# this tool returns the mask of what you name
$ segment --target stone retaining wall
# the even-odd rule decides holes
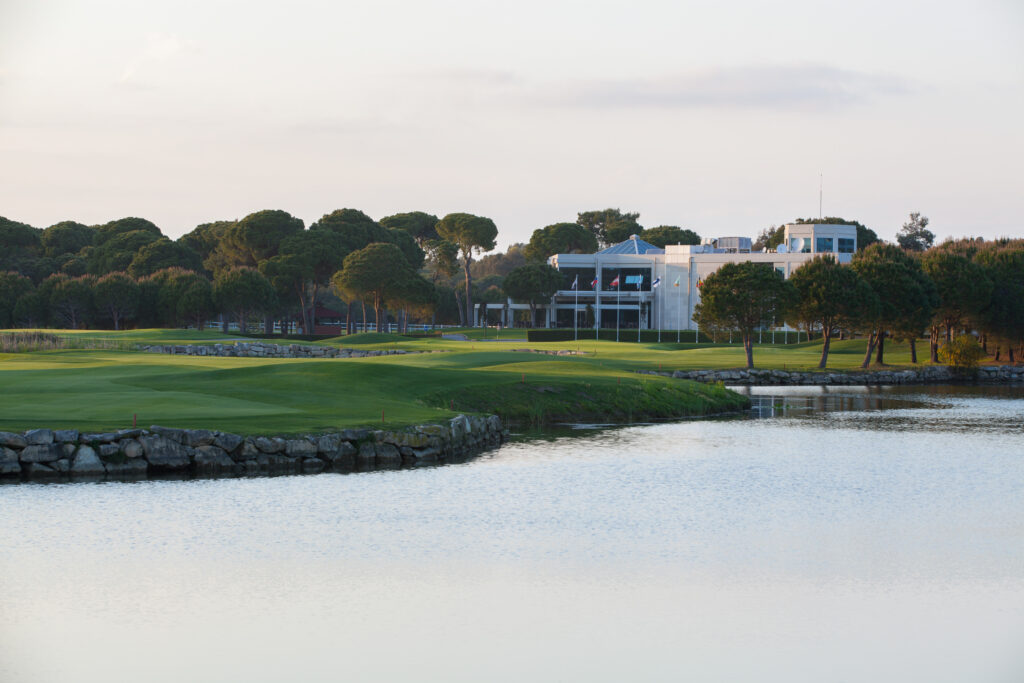
[[[1001,383],[1024,382],[1024,366],[980,366],[976,372],[957,372],[946,366],[927,366],[919,369],[841,373],[824,371],[810,372],[753,369],[749,370],[703,370],[666,372],[640,371],[646,374],[653,374],[703,382],[720,382],[739,385],[882,385],[905,384],[937,384],[953,382],[974,381],[984,383]]]
[[[291,473],[314,473],[326,470],[342,471],[388,469],[461,460],[501,444],[507,435],[498,416],[481,417],[460,415],[443,424],[427,424],[405,430],[353,429],[313,436],[271,437],[247,437],[218,431],[178,429],[152,426],[148,429],[129,429],[105,433],[81,433],[76,430],[33,429],[23,433],[0,432],[0,475],[5,481],[50,480],[73,478],[105,479],[143,478],[155,475],[200,476],[245,475],[249,476]]]
[[[191,345],[146,345],[138,347],[143,351],[153,353],[202,356],[278,358],[356,358],[434,352],[428,351],[389,349],[359,349],[314,345],[290,344],[285,345],[262,342],[236,342],[235,344]]]

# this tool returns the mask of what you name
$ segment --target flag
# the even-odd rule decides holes
[[[616,287],[616,289],[619,285],[619,277],[618,275],[610,282],[610,287]]]
[[[680,285],[680,278],[677,277],[673,285],[675,287],[679,287]]]
[[[596,289],[598,284],[598,280],[596,277],[591,283],[592,289]]]
[[[700,279],[697,280],[696,286],[698,289],[702,287],[703,281]]]
[[[578,275],[577,275],[572,284],[571,288],[572,290],[576,290],[578,285]]]
[[[652,286],[652,290],[656,288],[660,285],[661,280],[660,277],[653,279]]]

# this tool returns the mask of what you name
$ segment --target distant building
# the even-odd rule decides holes
[[[832,253],[840,263],[849,263],[857,248],[855,225],[801,223],[785,225],[784,242],[775,250],[753,251],[750,238],[726,237],[705,240],[703,245],[668,245],[664,250],[633,236],[594,254],[556,254],[548,262],[563,274],[563,286],[543,308],[546,327],[573,327],[574,310],[578,327],[587,327],[587,306],[591,309],[594,324],[603,328],[694,329],[693,313],[700,298],[700,283],[724,264],[748,261],[771,264],[787,278],[801,265],[821,253]],[[510,325],[511,311],[525,305],[509,303],[485,306],[501,317],[503,325]],[[482,311],[477,308],[477,323]],[[652,289],[655,280],[660,284]]]

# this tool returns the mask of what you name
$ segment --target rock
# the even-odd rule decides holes
[[[239,461],[247,461],[254,460],[261,453],[252,439],[246,438],[243,443],[241,449],[236,452],[235,459]]]
[[[327,434],[320,436],[317,440],[317,452],[322,455],[325,455],[333,453],[337,451],[342,441],[339,434],[333,433],[335,434]]]
[[[449,420],[452,442],[458,444],[462,443],[467,435],[470,431],[470,424],[468,418],[463,414]]]
[[[233,453],[243,442],[243,438],[238,435],[230,433],[219,433],[214,440],[213,444],[229,453]]]
[[[354,466],[357,452],[357,448],[351,443],[347,441],[340,441],[337,448],[333,451],[323,452],[320,455],[335,467],[342,468],[350,468]]]
[[[71,464],[71,473],[77,475],[84,475],[88,476],[105,474],[106,470],[102,462],[94,449],[87,445],[80,445],[76,451]]]
[[[256,448],[260,451],[267,454],[275,454],[284,451],[286,447],[286,443],[284,439],[277,437],[267,438],[269,437],[258,437],[255,441]]]
[[[7,432],[0,432],[0,446],[21,449],[26,447],[27,443],[24,437],[19,434]]]
[[[79,439],[79,430],[56,430],[54,433],[54,440],[63,443],[76,443]]]
[[[199,446],[210,445],[214,443],[215,436],[214,432],[207,430],[185,430],[183,444],[194,448]]]
[[[110,458],[119,454],[121,450],[120,445],[116,443],[105,443],[99,445],[99,455],[104,458]]]
[[[121,463],[105,462],[104,464],[108,476],[133,477],[141,477],[146,475],[148,470],[148,464],[144,458],[130,458]]]
[[[154,425],[149,428],[149,431],[175,442],[180,443],[184,443],[184,434],[185,430],[181,429],[161,427],[162,426]]]
[[[235,464],[223,449],[212,445],[202,445],[196,448],[194,459],[197,473],[206,474],[213,474],[230,471],[234,468]]]
[[[366,440],[369,436],[369,430],[365,429],[346,429],[339,432],[340,438],[345,441],[356,442],[360,442]]]
[[[376,458],[376,449],[375,444],[369,441],[360,442],[356,456],[357,462],[361,465],[374,465]]]
[[[62,457],[70,459],[73,455],[77,447],[77,445],[73,443],[64,443],[60,445]]]
[[[385,443],[377,443],[375,446],[376,452],[375,465],[379,468],[390,468],[401,466],[402,459],[398,448],[393,445]]]
[[[289,457],[307,458],[316,456],[319,447],[309,439],[295,439],[286,441],[286,447],[285,451]]]
[[[71,466],[71,459],[67,458],[62,458],[48,464],[49,467],[62,474],[66,474],[70,472]]]
[[[83,434],[79,436],[82,443],[109,443],[117,440],[117,435],[114,433],[91,433],[89,434]]]
[[[18,453],[15,451],[6,447],[0,447],[0,476],[20,475],[21,471],[21,467],[19,460]]]
[[[146,459],[153,468],[160,470],[178,470],[187,468],[190,463],[189,453],[184,446],[162,435],[141,436],[139,441],[143,447]]]
[[[304,472],[310,472],[310,473],[322,471],[325,467],[326,463],[318,458],[304,458],[302,461],[302,468]]]
[[[24,434],[27,445],[45,445],[53,443],[54,439],[54,434],[52,430],[48,429],[31,429]]]
[[[33,445],[27,446],[21,451],[20,458],[21,462],[26,463],[43,463],[55,461],[63,455],[61,446],[51,443],[46,445]]]
[[[143,430],[138,428],[132,428],[130,429],[126,429],[118,430],[116,433],[117,440],[120,441],[124,439],[133,439],[143,434]]]
[[[429,436],[423,433],[415,432],[381,431],[375,431],[374,434],[375,441],[379,443],[388,443],[400,447],[404,446],[409,447],[425,447],[429,442]]]
[[[126,458],[131,459],[139,458],[144,455],[144,449],[139,441],[132,439],[121,441],[120,449]]]
[[[60,476],[60,472],[44,464],[37,462],[30,462],[23,469],[24,474],[31,479],[38,479],[51,478]]]

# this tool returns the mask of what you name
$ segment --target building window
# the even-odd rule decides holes
[[[781,264],[776,264],[774,267],[775,271],[777,272],[785,278],[785,265]]]
[[[811,238],[804,238],[796,237],[790,239],[790,251],[796,253],[811,253]]]
[[[839,245],[838,252],[841,253],[855,253],[855,239],[851,238],[839,238],[838,241]]]
[[[834,239],[831,237],[816,237],[816,246],[815,253],[830,253],[834,251]]]

